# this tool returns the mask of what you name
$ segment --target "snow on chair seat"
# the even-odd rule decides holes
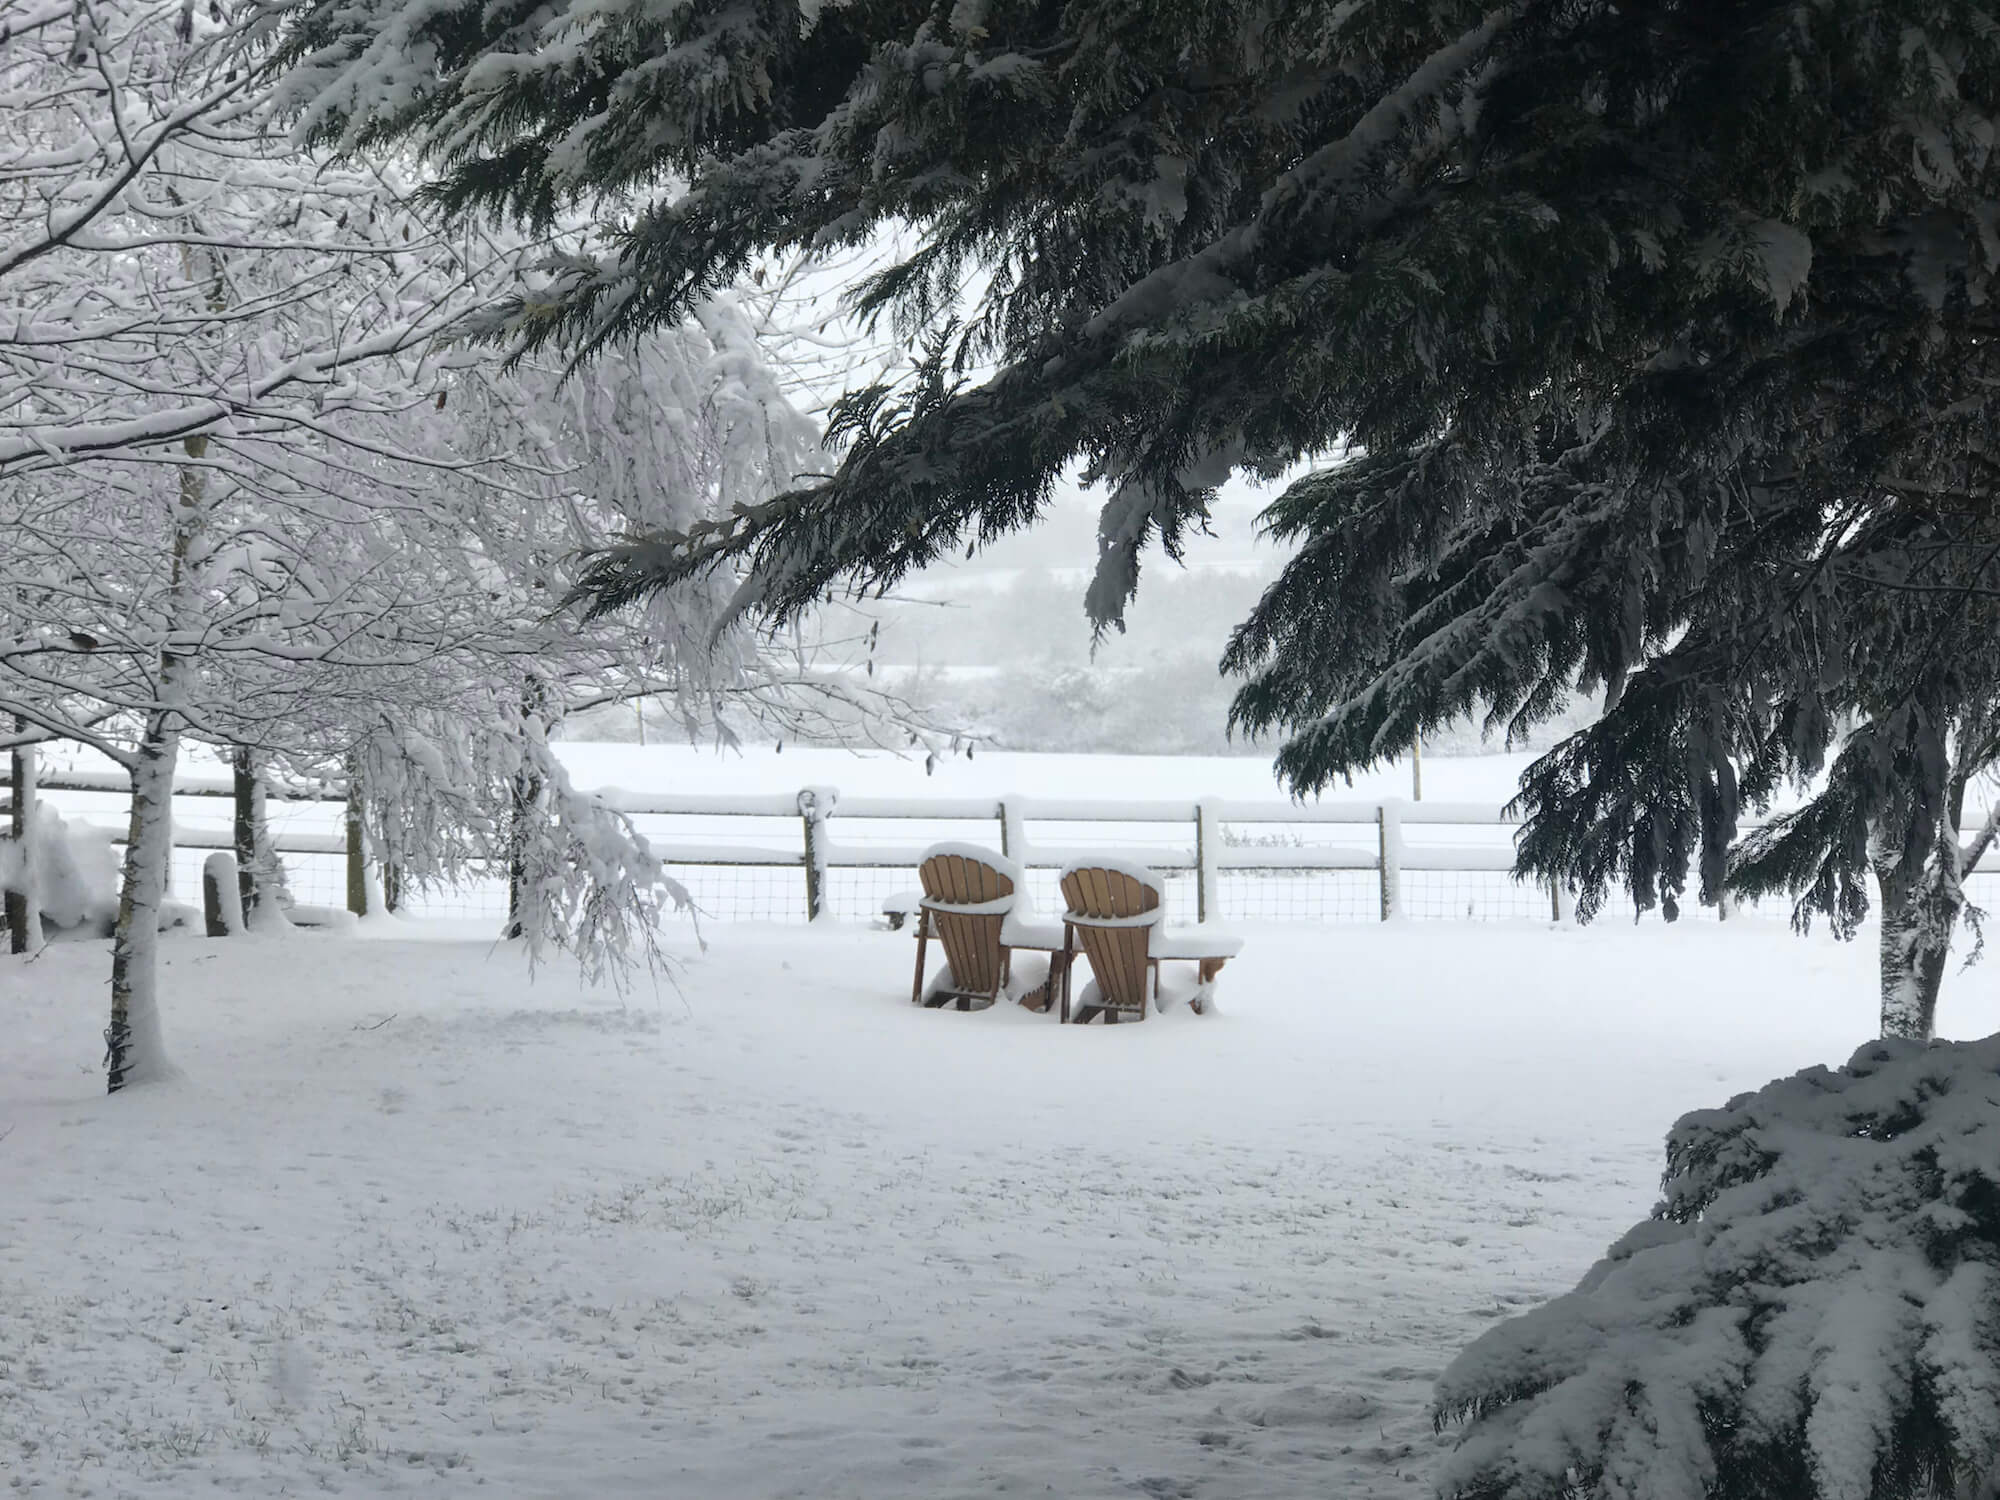
[[[1019,899],[1002,923],[1001,942],[1008,949],[1023,948],[1054,953],[1059,951],[1065,946],[1061,921],[1038,918],[1028,907],[1027,892],[1021,891]]]
[[[1225,961],[1238,955],[1244,945],[1240,936],[1203,924],[1190,928],[1155,927],[1149,954],[1154,960],[1209,961]]]
[[[1243,938],[1222,929],[1201,924],[1191,928],[1170,929],[1163,926],[1153,929],[1150,953],[1155,969],[1155,996],[1158,1003],[1157,965],[1163,961],[1188,961],[1197,964],[1197,987],[1188,1002],[1196,1014],[1204,1014],[1212,998],[1217,978],[1226,961],[1242,952]]]

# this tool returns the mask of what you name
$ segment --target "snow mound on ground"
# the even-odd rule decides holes
[[[1813,1068],[1679,1121],[1668,1137],[1664,1197],[1651,1219],[1621,1238],[1574,1292],[1490,1330],[1463,1352],[1438,1382],[1437,1418],[1471,1421],[1438,1486],[1449,1497],[1810,1495],[1815,1500],[1866,1500],[1878,1494],[1989,1495],[2000,1457],[2000,1036],[1964,1043],[1871,1042],[1840,1069]]]

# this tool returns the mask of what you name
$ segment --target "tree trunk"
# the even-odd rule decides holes
[[[5,912],[13,954],[35,953],[41,945],[41,922],[32,831],[37,805],[37,758],[34,744],[17,746],[11,753],[11,800],[10,831],[20,857],[18,887],[6,893]],[[17,731],[26,732],[27,722],[17,716],[15,723]]]
[[[1955,882],[1926,881],[1915,885],[1895,870],[1876,867],[1880,914],[1878,961],[1881,1035],[1927,1041],[1933,1036],[1937,1003],[1950,946],[1962,902]]]
[[[510,809],[508,915],[504,936],[510,939],[522,937],[524,928],[526,892],[528,878],[527,857],[531,824],[541,792],[540,776],[524,767],[514,777]]]
[[[172,638],[191,612],[189,561],[205,515],[205,479],[201,470],[189,464],[180,468],[171,544],[171,562],[164,615],[166,634],[160,649],[155,695],[131,771],[133,793],[129,833],[113,947],[111,1020],[105,1032],[108,1092],[170,1073],[162,1044],[157,991],[157,958],[161,906],[166,895],[173,840],[172,797],[188,665]],[[196,461],[206,457],[206,437],[184,439],[183,452]]]
[[[541,778],[524,754],[524,761],[513,780],[509,825],[508,916],[503,935],[510,940],[523,936],[529,872],[527,852],[532,841],[531,830],[543,789]],[[542,681],[531,674],[523,688],[522,713],[524,739],[534,737],[543,731],[541,719],[548,698]]]
[[[358,751],[349,756],[347,764],[347,794],[344,819],[346,854],[345,864],[347,909],[357,916],[370,915],[370,905],[366,861],[367,857],[361,756]]]
[[[232,781],[233,803],[232,839],[243,918],[246,925],[254,924],[261,897],[262,844],[257,772],[252,751],[246,746],[236,746],[232,758]]]
[[[171,799],[179,736],[177,716],[170,707],[149,714],[133,772],[131,821],[113,949],[111,1022],[106,1032],[108,1091],[114,1093],[129,1085],[154,1079],[167,1074],[158,1007],[156,961],[167,864],[171,854]],[[161,690],[163,699],[176,687],[180,665],[170,654],[163,659]]]

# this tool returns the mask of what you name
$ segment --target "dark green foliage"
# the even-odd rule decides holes
[[[1732,3],[1156,0],[859,0],[803,18],[789,2],[488,5],[485,0],[269,0],[307,125],[320,139],[421,141],[437,161],[443,202],[547,220],[567,203],[609,204],[622,216],[610,255],[553,266],[547,286],[495,316],[504,336],[579,352],[673,319],[769,250],[852,245],[902,225],[910,252],[856,295],[862,307],[899,320],[924,355],[907,384],[852,392],[836,414],[845,453],[834,476],[720,520],[604,553],[582,586],[591,607],[610,610],[723,562],[750,569],[754,607],[783,619],[839,588],[880,589],[940,555],[1037,519],[1067,466],[1107,488],[1092,615],[1117,620],[1153,538],[1173,554],[1203,523],[1212,485],[1234,468],[1274,475],[1351,442],[1366,454],[1295,482],[1270,519],[1299,552],[1230,644],[1238,729],[1289,734],[1279,764],[1300,791],[1316,789],[1470,713],[1517,732],[1552,718],[1575,690],[1606,690],[1610,717],[1541,763],[1523,786],[1525,869],[1580,881],[1586,911],[1627,880],[1643,906],[1718,895],[1741,808],[1840,759],[1832,800],[1759,841],[1736,871],[1743,889],[1786,888],[1851,928],[1870,842],[1894,849],[1898,898],[1957,880],[1938,864],[1985,733],[2000,528],[1991,518],[2000,246],[2000,31],[1987,0],[1736,0]]]

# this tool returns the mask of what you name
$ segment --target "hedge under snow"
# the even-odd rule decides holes
[[[1680,1120],[1668,1135],[1663,1201],[1565,1296],[1487,1331],[1451,1364],[1437,1387],[1436,1420],[1470,1423],[1439,1479],[1442,1494],[1474,1500],[1606,1497],[1634,1500],[1876,1500],[1910,1496],[1992,1500],[2000,1486],[2000,1036],[1964,1043],[1872,1042],[1838,1070],[1816,1067]]]

